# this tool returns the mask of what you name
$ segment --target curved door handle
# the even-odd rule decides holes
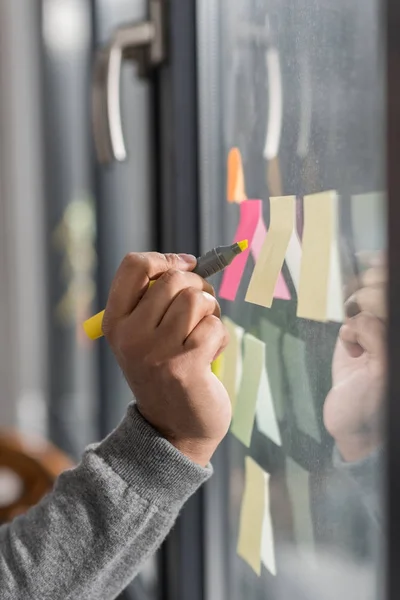
[[[121,73],[124,60],[134,61],[138,64],[140,77],[146,76],[155,67],[163,62],[165,55],[164,12],[164,0],[152,0],[150,4],[151,20],[120,28],[116,31],[110,44],[97,52],[94,71],[92,107],[93,111],[93,124],[95,145],[99,162],[108,163],[114,160],[123,161],[127,158],[126,146],[123,131],[121,111]]]

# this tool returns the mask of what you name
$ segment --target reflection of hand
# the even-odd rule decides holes
[[[211,286],[197,275],[190,272],[195,265],[195,258],[150,253],[129,255],[121,265],[112,287],[103,323],[104,333],[113,350],[137,401],[137,407],[147,421],[184,454],[195,462],[205,466],[228,429],[231,417],[231,406],[226,390],[211,371],[210,364],[224,349],[228,340],[226,331],[220,319],[220,309]],[[155,285],[148,290],[150,279],[157,279]]]
[[[381,420],[386,381],[386,358],[385,335],[386,304],[385,300],[386,270],[379,264],[363,274],[361,288],[351,296],[347,304],[348,314],[352,315],[341,328],[334,355],[332,368],[333,384],[324,405],[324,422],[328,431],[334,438],[344,460],[349,461],[360,460],[370,454],[381,442]]]

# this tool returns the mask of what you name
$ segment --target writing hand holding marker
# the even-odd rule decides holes
[[[210,369],[211,362],[222,353],[228,343],[228,334],[220,318],[220,309],[212,287],[203,278],[191,271],[196,265],[195,257],[150,253],[128,255],[121,265],[114,280],[103,319],[103,330],[137,402],[137,408],[145,419],[174,446],[191,460],[203,466],[207,465],[218,445],[228,431],[231,419],[231,403],[223,385]],[[215,272],[216,264],[225,261],[213,251],[197,262],[197,270],[202,263],[208,273]],[[158,282],[149,289],[149,282],[155,278]]]
[[[215,248],[203,256],[197,259],[193,272],[204,279],[208,278],[224,269],[231,264],[235,257],[248,248],[248,242],[245,240],[229,246]],[[103,322],[105,311],[102,311],[84,323],[84,328],[87,335],[90,339],[95,340],[103,336]],[[157,281],[153,279],[146,284],[150,287]]]

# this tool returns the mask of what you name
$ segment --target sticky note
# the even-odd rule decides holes
[[[292,232],[295,225],[295,197],[291,196],[284,197],[274,197],[270,199],[271,214],[270,227],[254,270],[249,286],[245,301],[269,308],[271,307],[274,295],[274,291],[280,274]]]
[[[270,474],[264,472],[265,495],[264,510],[264,516],[262,528],[261,557],[261,562],[269,571],[272,575],[276,576],[277,572],[275,555],[274,538],[270,507]]]
[[[293,284],[297,293],[299,289],[302,255],[302,249],[300,240],[296,228],[292,232],[287,250],[286,252],[285,259]]]
[[[386,211],[387,201],[386,194],[382,192],[375,192],[371,193],[354,195],[351,200],[352,227],[354,240],[354,245],[357,252],[378,252],[384,250],[386,246]]]
[[[240,218],[238,227],[233,241],[236,242],[246,239],[249,241],[249,248],[236,257],[235,261],[224,271],[223,277],[219,293],[220,297],[227,300],[234,301],[235,300],[251,249],[254,237],[262,217],[262,200],[247,200],[240,205]]]
[[[258,225],[255,233],[253,239],[251,246],[251,252],[256,263],[261,253],[264,242],[267,234],[267,230],[263,219],[260,219],[259,225]],[[281,272],[278,278],[274,293],[274,298],[285,300],[290,300],[291,298],[289,290]]]
[[[321,443],[321,436],[314,405],[314,400],[311,389],[306,361],[306,347],[303,341],[289,334],[285,334],[283,340],[283,355],[291,393],[294,414],[297,426],[299,430]]]
[[[268,78],[268,88],[269,92],[268,105],[268,115],[266,139],[264,150],[264,156],[268,161],[278,156],[282,130],[283,112],[283,91],[279,52],[276,48],[271,47],[266,53],[266,62]]]
[[[263,342],[259,341],[259,351],[263,356],[263,368],[260,379],[256,408],[256,421],[258,430],[264,435],[270,439],[280,447],[282,444],[279,428],[277,420],[267,371],[265,365],[266,353],[268,353],[268,349]]]
[[[269,382],[276,414],[279,420],[283,420],[285,416],[285,393],[283,385],[283,359],[281,353],[282,331],[277,327],[265,319],[261,319],[260,324],[260,338],[265,342],[267,347],[266,358],[266,363]]]
[[[239,535],[237,549],[238,554],[253,570],[260,577],[262,562],[275,576],[276,572],[273,531],[270,511],[269,474],[263,471],[251,457],[245,457],[245,488],[242,502],[239,526]]]
[[[227,391],[231,401],[233,412],[235,408],[238,390],[242,376],[242,342],[244,334],[244,329],[239,326],[230,319],[226,317],[223,317],[223,321],[228,331],[230,338],[229,343],[223,354],[223,364],[221,380]]]
[[[245,181],[242,158],[240,151],[236,146],[229,151],[227,165],[227,201],[233,203],[240,203],[246,199],[245,185]]]
[[[283,196],[283,189],[281,172],[280,167],[279,158],[275,157],[267,162],[267,166],[266,170],[267,176],[267,184],[270,197],[279,196]]]
[[[309,552],[313,550],[314,546],[314,536],[312,519],[311,514],[309,473],[293,460],[290,458],[286,458],[286,479],[292,508],[294,532],[298,547]]]
[[[342,321],[344,316],[343,301],[343,291],[338,240],[338,211],[337,194],[333,191],[329,191],[304,197],[304,228],[302,244],[302,259],[298,295],[298,302],[297,317],[324,322],[329,320]]]
[[[264,357],[262,352],[260,352],[260,340],[249,334],[245,334],[244,339],[244,347],[243,370],[239,390],[232,420],[231,431],[246,447],[250,447],[251,439],[253,430],[261,376],[264,366]]]

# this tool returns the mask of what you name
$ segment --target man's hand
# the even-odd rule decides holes
[[[225,388],[213,374],[210,367],[211,363],[226,347],[228,340],[227,332],[220,319],[220,309],[211,286],[200,277],[190,272],[196,265],[195,257],[148,253],[127,255],[120,267],[112,286],[103,322],[103,331],[112,348],[137,401],[137,407],[144,418],[178,449],[192,460],[203,466],[207,464],[218,445],[227,433],[231,418],[231,405]],[[157,282],[149,289],[150,279]]]
[[[333,436],[343,459],[350,462],[361,460],[370,454],[382,441],[382,418],[386,384],[386,346],[385,342],[386,326],[386,271],[382,264],[377,264],[363,274],[361,288],[352,295],[347,304],[349,317],[341,328],[332,364],[333,386],[327,397],[324,408],[324,420],[327,430]]]

